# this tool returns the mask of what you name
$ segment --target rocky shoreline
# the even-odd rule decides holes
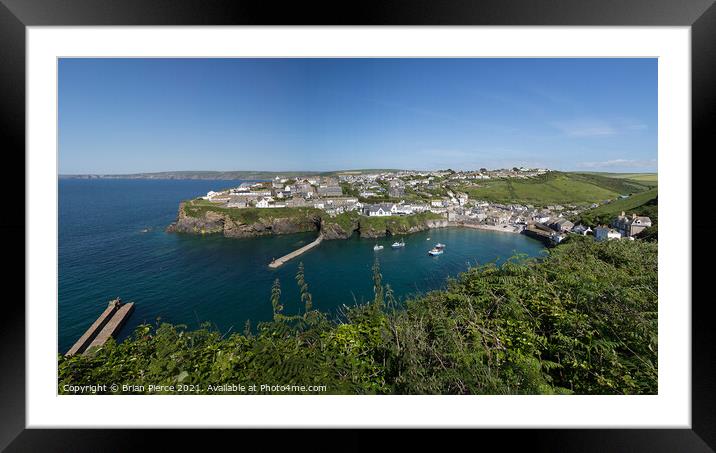
[[[227,214],[217,211],[206,211],[199,217],[187,215],[184,203],[180,203],[177,220],[166,228],[166,232],[196,234],[222,234],[226,237],[233,238],[245,238],[279,234],[289,234],[303,232],[318,231],[321,219],[313,216],[286,218],[259,219],[255,222],[247,223],[234,220]]]
[[[373,225],[371,221],[363,220],[357,216],[342,224],[327,216],[323,217],[317,215],[285,217],[273,217],[269,219],[259,219],[254,222],[239,222],[224,212],[208,210],[199,216],[187,215],[185,203],[181,202],[179,208],[177,219],[166,228],[166,232],[193,234],[222,234],[226,237],[233,238],[245,238],[316,231],[321,232],[325,240],[348,239],[356,232],[361,238],[376,238],[394,235],[406,235],[434,228],[441,228],[451,226],[447,219],[428,219],[409,225],[405,223],[386,221],[384,225]]]

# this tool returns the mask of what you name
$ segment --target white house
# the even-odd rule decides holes
[[[572,229],[572,232],[575,233],[583,235],[587,235],[587,234],[592,232],[592,229],[581,224],[579,224]]]
[[[610,240],[615,239],[620,239],[622,236],[620,232],[612,228],[604,226],[599,226],[594,229],[595,240],[600,241]]]
[[[414,213],[414,211],[411,205],[410,205],[404,204],[406,205],[395,205],[396,207],[395,213],[398,214],[410,215]]]
[[[391,216],[392,214],[391,210],[386,208],[382,205],[373,205],[365,207],[364,211],[365,214],[370,217],[378,217]]]
[[[258,201],[257,200],[256,207],[259,208],[268,208],[270,207],[270,203],[274,201],[271,197],[265,197]]]

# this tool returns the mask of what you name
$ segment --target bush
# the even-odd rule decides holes
[[[374,267],[375,298],[370,304],[344,308],[338,320],[314,310],[301,265],[297,281],[301,290],[302,315],[284,316],[278,281],[272,290],[273,320],[259,325],[257,331],[223,337],[206,327],[195,331],[172,325],[140,326],[131,339],[121,343],[111,341],[93,354],[59,359],[59,387],[62,394],[64,384],[194,384],[200,393],[213,393],[207,387],[224,383],[326,385],[326,393],[353,394],[657,394],[657,243],[638,240],[595,242],[587,238],[576,238],[551,250],[544,259],[528,259],[518,256],[499,266],[492,264],[471,268],[446,284],[446,288],[397,304],[389,287],[383,285],[378,262]]]

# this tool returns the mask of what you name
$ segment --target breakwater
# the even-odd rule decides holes
[[[86,355],[92,348],[101,347],[108,340],[117,334],[133,311],[134,307],[134,303],[122,303],[121,299],[117,298],[109,302],[108,306],[97,319],[69,350],[65,355],[70,356],[81,353]]]
[[[269,265],[269,267],[274,269],[279,267],[288,261],[304,253],[320,244],[323,240],[323,236],[319,235],[316,240],[302,247],[279,258],[272,261]]]

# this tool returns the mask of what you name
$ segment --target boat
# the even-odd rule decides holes
[[[431,238],[429,237],[425,240],[429,241]]]
[[[433,247],[436,249],[441,250],[445,248],[445,244],[439,243],[438,243]]]
[[[434,256],[440,255],[444,253],[444,252],[442,249],[434,248],[428,251],[428,253],[429,255]]]
[[[404,240],[400,239],[402,240],[399,242],[395,242],[392,244],[392,248],[400,248],[405,247],[405,243]]]
[[[382,250],[384,247],[385,246],[381,245],[376,244],[373,248],[374,251]]]

